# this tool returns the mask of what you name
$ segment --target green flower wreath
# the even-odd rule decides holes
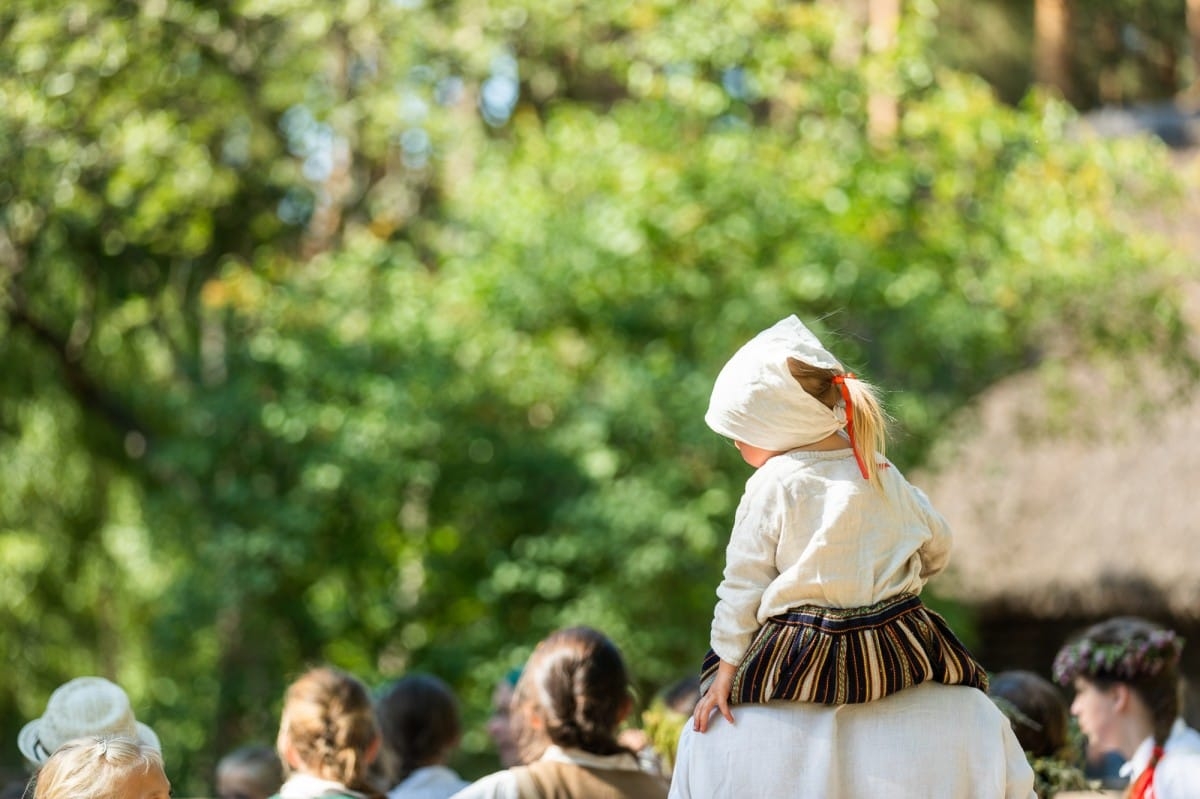
[[[1105,677],[1129,680],[1140,677],[1157,675],[1165,668],[1176,665],[1180,657],[1184,640],[1171,630],[1158,630],[1123,643],[1101,643],[1085,638],[1064,647],[1056,656],[1053,666],[1054,679],[1061,685],[1067,685],[1079,677]]]

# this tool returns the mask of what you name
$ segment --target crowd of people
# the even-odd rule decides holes
[[[991,675],[988,695],[974,687],[926,681],[871,702],[839,705],[781,700],[733,704],[734,724],[716,709],[704,733],[693,723],[679,724],[678,751],[659,751],[626,723],[635,717],[630,675],[619,647],[595,628],[559,629],[540,642],[514,681],[502,680],[489,729],[502,768],[471,783],[450,767],[463,733],[458,701],[448,684],[430,674],[410,674],[373,694],[358,677],[333,667],[305,671],[286,690],[275,747],[246,744],[219,760],[213,785],[217,799],[531,799],[659,799],[663,797],[828,796],[1052,797],[1062,791],[1097,788],[1083,773],[1083,751],[1069,734],[1071,716],[1091,747],[1120,755],[1127,797],[1166,799],[1200,798],[1200,734],[1180,720],[1179,636],[1142,618],[1122,617],[1099,622],[1065,644],[1052,664],[1053,678],[1074,693],[1069,706],[1062,688],[1033,671],[1005,671]],[[18,795],[31,799],[167,799],[171,792],[158,735],[135,717],[125,691],[108,680],[91,676],[73,679],[53,692],[41,717],[24,725],[16,744],[35,773]],[[689,718],[701,694],[694,678],[680,696],[668,697],[680,719]]]
[[[1200,799],[1200,734],[1180,720],[1180,636],[1143,618],[1121,617],[1098,623],[1064,644],[1051,666],[1057,686],[1034,672],[986,673],[942,617],[922,604],[920,591],[947,563],[951,536],[943,518],[885,456],[884,416],[875,388],[848,371],[796,317],[788,317],[739,348],[718,375],[705,420],[715,432],[729,439],[754,471],[736,513],[711,628],[708,655],[682,693],[672,692],[669,711],[682,721],[677,735],[638,734],[629,670],[618,646],[599,630],[581,626],[557,630],[538,643],[525,665],[495,687],[496,712],[488,724],[502,768],[471,782],[451,768],[463,733],[457,699],[448,684],[431,675],[409,674],[374,696],[357,676],[329,666],[307,670],[286,690],[275,747],[238,748],[220,761],[215,778],[218,799],[692,799],[782,796],[911,799],[1029,799],[1092,786],[1079,768],[1081,755],[1068,734],[1071,715],[1092,748],[1118,756],[1128,799]],[[17,746],[37,771],[24,795],[38,799],[165,799],[171,792],[156,734],[135,718],[124,690],[99,677],[80,677],[54,691],[42,716],[23,727]],[[1059,685],[1074,694],[1068,706]]]

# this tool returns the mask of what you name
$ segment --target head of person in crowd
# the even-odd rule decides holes
[[[588,627],[574,627],[559,630],[540,642],[526,664],[516,686],[513,701],[514,725],[523,762],[534,762],[552,745],[599,755],[611,755],[629,751],[618,740],[619,727],[633,709],[628,675],[624,661],[617,647],[600,632]]]
[[[516,685],[522,673],[521,668],[510,670],[496,685],[492,695],[492,713],[487,722],[486,729],[495,746],[502,767],[507,768],[523,763],[515,732],[512,725],[512,703]]]
[[[1007,718],[1021,748],[1027,756],[1035,776],[1035,791],[1038,797],[1051,797],[1068,791],[1085,790],[1092,787],[1082,768],[1081,758],[1068,733],[1069,716],[1066,702],[1056,686],[1045,678],[1031,671],[1013,670],[996,673],[990,680],[988,695]]]
[[[1058,689],[1047,679],[1031,671],[1012,670],[998,673],[991,677],[988,694],[1011,722],[1015,734],[1024,751],[1034,757],[1072,757],[1068,733],[1068,706]]]
[[[283,782],[283,768],[278,754],[273,747],[263,745],[246,745],[233,750],[219,760],[216,769],[216,789],[217,799],[269,799],[278,791]]]
[[[680,679],[664,688],[661,693],[661,697],[665,705],[673,711],[686,716],[691,715],[700,697],[700,679],[698,675],[694,674]]]
[[[36,778],[34,799],[168,799],[171,790],[158,749],[129,738],[88,737],[62,743],[42,765]]]
[[[279,793],[288,799],[305,799],[346,788],[372,797],[380,795],[370,776],[370,765],[378,754],[381,742],[372,701],[365,685],[352,675],[332,667],[319,667],[309,670],[293,682],[286,691],[277,742],[277,750],[289,776]]]
[[[161,744],[153,730],[136,719],[126,692],[113,682],[98,676],[85,676],[73,679],[57,688],[51,695],[42,716],[24,725],[18,735],[18,747],[23,756],[36,768],[45,763],[55,750],[68,741],[83,737],[128,738],[161,752]]]
[[[1138,617],[1116,617],[1091,626],[1060,650],[1054,661],[1054,677],[1060,684],[1073,686],[1076,694],[1070,708],[1088,741],[1102,751],[1118,751],[1129,759],[1146,738],[1152,737],[1160,748],[1169,736],[1180,709],[1180,687],[1178,666],[1184,642],[1175,632]]]
[[[462,729],[458,702],[451,688],[439,678],[425,674],[414,674],[403,677],[392,684],[377,701],[376,708],[385,747],[393,762],[391,779],[393,784],[401,783],[419,768],[447,764],[462,739]]]

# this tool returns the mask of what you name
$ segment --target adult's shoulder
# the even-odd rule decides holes
[[[1185,748],[1176,748],[1165,755],[1157,766],[1155,778],[1156,796],[1162,799],[1200,799],[1200,750]]]
[[[1177,719],[1172,728],[1168,742],[1168,748],[1200,752],[1200,731],[1187,725],[1182,719]]]
[[[468,785],[453,795],[450,799],[518,799],[519,792],[516,776],[512,769],[506,769],[483,777]]]
[[[795,702],[734,707],[735,727],[716,716],[708,732],[702,735],[684,727],[671,795],[676,799],[727,795],[735,784],[747,790],[740,795],[886,795],[898,799],[957,799],[967,795],[997,799],[1028,799],[1032,794],[1033,774],[1004,716],[986,695],[974,688],[925,683],[875,702],[858,705],[829,706]]]

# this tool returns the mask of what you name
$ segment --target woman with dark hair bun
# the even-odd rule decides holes
[[[1076,693],[1070,709],[1090,743],[1100,749],[1120,752],[1127,761],[1121,772],[1130,779],[1128,799],[1200,799],[1200,733],[1186,726],[1180,718],[1180,684],[1178,666],[1184,641],[1173,631],[1137,617],[1119,617],[1095,624],[1061,649],[1054,660],[1054,677],[1061,685],[1073,685]]]
[[[1047,799],[1063,791],[1086,789],[1091,787],[1080,767],[1082,758],[1068,736],[1068,706],[1058,688],[1041,675],[1026,670],[1010,670],[991,675],[988,694],[1009,720],[1019,743],[1026,754],[1035,775],[1035,789],[1040,799]]]
[[[664,779],[641,771],[636,755],[617,741],[619,728],[632,709],[628,675],[621,654],[614,644],[598,631],[587,627],[575,627],[554,632],[537,646],[521,674],[513,700],[514,725],[526,764],[488,775],[455,795],[455,799],[524,799],[529,796],[550,799],[664,799],[668,791]]]
[[[462,734],[458,702],[452,690],[443,680],[428,674],[411,674],[393,683],[377,702],[376,709],[390,767],[393,787],[388,793],[388,799],[445,799],[468,785],[447,764],[458,747]]]

